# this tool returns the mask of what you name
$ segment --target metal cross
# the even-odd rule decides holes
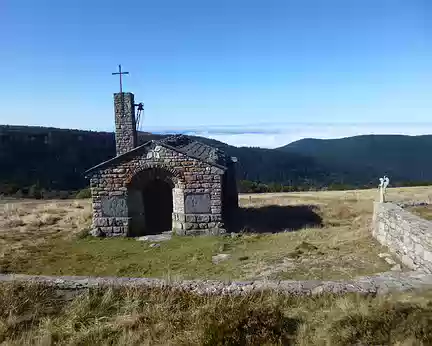
[[[122,75],[125,74],[129,74],[129,72],[122,72],[120,63],[119,65],[119,72],[113,73],[111,74],[114,75],[119,75],[120,77],[120,93],[122,93]]]

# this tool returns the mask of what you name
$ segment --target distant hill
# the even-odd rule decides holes
[[[428,159],[432,149],[432,135],[413,136],[397,135],[363,135],[338,139],[302,139],[277,149],[284,152],[305,155],[312,158],[319,164],[324,164],[338,171],[346,169],[356,175],[358,171],[363,178],[369,177],[376,180],[378,176],[386,174],[397,180],[415,181],[432,180],[432,162]]]
[[[38,127],[14,126],[0,126],[0,184],[17,186],[27,188],[35,184],[45,189],[64,190],[74,190],[84,188],[88,183],[82,173],[93,166],[114,156],[115,152],[115,138],[113,133]],[[300,154],[277,151],[269,149],[249,148],[239,148],[211,139],[199,137],[194,137],[204,142],[216,146],[232,156],[236,156],[239,160],[237,172],[239,179],[266,182],[279,182],[289,184],[318,183],[325,180],[331,174],[324,170],[310,158]],[[161,138],[165,136],[146,133],[139,133],[139,143],[141,144],[149,140]]]
[[[383,136],[362,136],[331,140],[304,139],[276,149],[266,149],[243,147],[235,147],[212,139],[191,136],[203,142],[213,145],[238,158],[237,173],[239,179],[267,183],[276,183],[285,185],[321,188],[329,185],[342,184],[354,187],[376,186],[378,177],[386,173],[390,176],[392,185],[412,181],[427,180],[432,181],[432,171],[427,154],[432,152],[432,136]],[[116,155],[114,133],[39,127],[15,126],[0,126],[0,193],[10,190],[27,189],[35,185],[46,190],[77,190],[89,185],[83,174],[85,170]],[[138,137],[140,144],[152,139],[157,139],[165,136],[141,132]]]

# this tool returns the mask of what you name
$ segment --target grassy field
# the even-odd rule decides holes
[[[245,234],[238,238],[197,237],[193,238],[174,238],[157,248],[132,239],[93,239],[82,235],[91,222],[89,201],[60,201],[52,202],[20,201],[0,201],[0,271],[53,274],[76,274],[232,278],[340,278],[386,270],[390,266],[376,255],[383,251],[370,236],[369,225],[375,191],[336,192],[276,194],[241,196],[244,229],[262,234]],[[432,344],[432,291],[410,292],[375,297],[355,295],[284,296],[269,292],[241,297],[202,296],[157,289],[90,289],[76,296],[61,296],[57,290],[33,284],[0,284],[0,345],[291,345],[385,345],[412,346]],[[427,199],[427,188],[389,189],[389,200]],[[211,255],[225,253],[232,255],[229,260],[216,265],[211,262]],[[284,230],[291,230],[285,233],[265,234]]]
[[[369,227],[372,215],[372,200],[378,196],[376,190],[338,192],[318,192],[250,195],[241,195],[240,202],[242,208],[241,217],[243,230],[250,232],[236,238],[226,237],[176,237],[155,247],[146,242],[139,242],[133,239],[96,239],[83,236],[89,228],[91,221],[90,204],[88,200],[46,202],[40,201],[0,201],[0,272],[8,273],[15,272],[32,274],[165,277],[175,279],[205,278],[220,279],[330,279],[348,278],[390,270],[391,266],[377,255],[381,252],[387,252],[371,236]],[[392,200],[417,199],[425,200],[432,192],[432,188],[423,187],[417,188],[389,189],[388,198]],[[230,255],[229,259],[215,265],[212,261],[212,256],[221,253]]]
[[[360,345],[432,345],[432,292],[412,293],[375,297],[368,297],[351,294],[342,296],[324,295],[313,297],[284,296],[268,293],[243,297],[207,297],[156,290],[136,290],[132,289],[112,290],[91,290],[73,299],[61,299],[55,290],[37,286],[0,285],[0,344],[5,345],[245,345],[327,345],[331,346]]]
[[[430,205],[426,205],[428,206],[419,206],[408,208],[407,209],[414,214],[419,216],[427,220],[431,220],[432,222],[432,206]]]

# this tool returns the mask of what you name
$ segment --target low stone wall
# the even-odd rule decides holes
[[[405,210],[398,205],[390,203],[384,203],[374,202],[374,208],[372,230],[373,236],[383,245],[387,246],[391,252],[397,255],[405,265],[412,269],[422,271],[426,273],[432,273],[432,222],[423,219]],[[409,207],[414,204],[408,204]],[[406,204],[399,204],[404,206]]]
[[[127,287],[160,288],[191,292],[202,295],[231,295],[235,296],[261,292],[269,290],[283,294],[294,295],[313,295],[325,293],[341,294],[346,293],[373,294],[372,295],[432,288],[432,274],[416,272],[407,272],[401,273],[389,272],[371,276],[367,276],[345,281],[317,281],[313,280],[295,281],[265,281],[231,282],[204,280],[171,282],[166,280],[145,278],[95,277],[78,277],[66,276],[62,277],[44,276],[36,276],[17,274],[0,274],[0,282],[17,282],[24,283],[33,282],[47,285],[63,291],[79,291],[84,289],[102,287]]]
[[[413,201],[406,201],[394,203],[395,204],[400,207],[403,208],[411,207],[424,206],[430,205],[429,201],[423,201],[415,200]]]

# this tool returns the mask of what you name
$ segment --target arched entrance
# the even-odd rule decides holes
[[[133,177],[128,185],[128,214],[131,219],[129,225],[129,236],[140,236],[154,234],[159,234],[172,229],[173,200],[174,178],[172,173],[162,168],[150,168],[139,172]]]
[[[143,200],[145,215],[145,225],[147,230],[152,234],[160,233],[171,230],[172,224],[173,200],[172,188],[168,182],[160,179],[155,179],[146,185],[143,190]]]

